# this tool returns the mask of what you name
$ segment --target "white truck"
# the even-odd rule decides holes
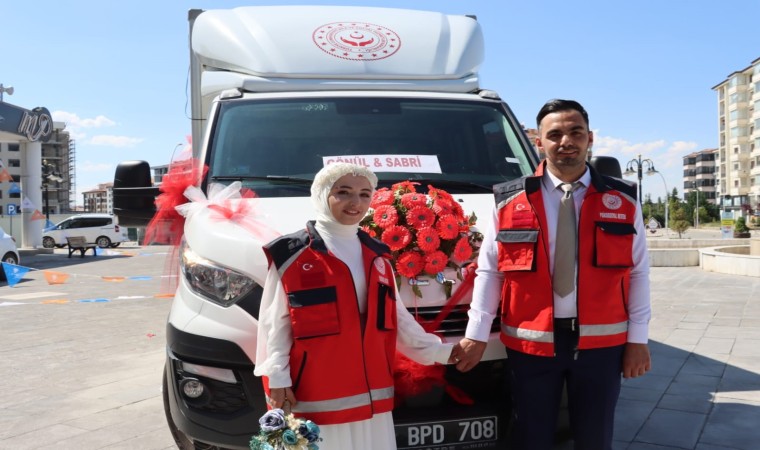
[[[296,231],[316,216],[309,201],[309,189],[315,173],[332,160],[371,161],[383,187],[406,179],[418,182],[423,192],[429,183],[452,194],[467,212],[488,220],[493,204],[492,185],[531,174],[539,161],[514,114],[496,92],[481,88],[478,73],[485,51],[480,25],[474,17],[423,11],[364,7],[282,6],[189,11],[191,68],[190,72],[193,156],[209,168],[196,185],[205,191],[211,183],[229,184],[236,181],[256,192],[255,207],[269,226],[283,234]],[[215,220],[211,209],[194,214],[186,221],[180,253],[180,278],[167,325],[167,355],[163,389],[167,420],[179,448],[246,448],[266,407],[260,378],[253,376],[259,304],[267,266],[260,239],[237,223]],[[475,402],[466,406],[439,392],[406,401],[394,410],[398,448],[440,449],[504,448],[510,411],[505,382],[505,355],[495,326],[485,360],[465,375],[448,365],[445,379]],[[126,161],[117,168],[114,184],[114,210],[123,226],[144,226],[154,213],[157,188],[151,184],[150,166],[144,161]],[[437,331],[446,341],[459,341],[465,330],[467,303],[457,307]],[[430,319],[440,311],[447,299],[426,297],[423,308],[411,298],[402,299],[413,314]]]

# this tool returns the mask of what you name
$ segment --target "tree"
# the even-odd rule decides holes
[[[704,223],[716,221],[720,220],[720,208],[716,205],[708,201],[703,192],[700,196],[695,190],[684,195],[684,203],[687,221],[688,220],[693,223],[698,215],[699,223]],[[697,202],[697,196],[698,200],[698,205]]]
[[[690,227],[690,222],[685,218],[687,217],[683,207],[679,206],[670,212],[670,228],[678,233],[679,239],[682,238],[682,234]]]

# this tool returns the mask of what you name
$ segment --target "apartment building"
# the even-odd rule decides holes
[[[684,199],[689,194],[697,191],[700,199],[704,198],[711,203],[717,205],[720,198],[716,184],[716,169],[719,149],[707,149],[692,153],[683,157],[683,185]]]
[[[718,108],[719,145],[716,166],[716,180],[717,194],[724,209],[746,214],[748,207],[757,212],[760,201],[760,58],[757,58],[746,68],[733,72],[722,82],[712,88],[717,94]]]
[[[54,131],[49,141],[42,144],[43,181],[42,179],[43,197],[42,213],[63,214],[72,212],[74,208],[76,187],[76,148],[75,141],[70,137],[69,132],[65,130],[65,122],[54,122]]]
[[[113,183],[111,182],[99,184],[96,189],[83,192],[84,210],[89,213],[104,213],[113,214]]]

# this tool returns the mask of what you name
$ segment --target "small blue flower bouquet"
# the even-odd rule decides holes
[[[294,417],[292,413],[287,414],[281,409],[272,409],[266,413],[259,419],[260,429],[259,433],[253,436],[250,445],[250,450],[319,450],[317,442],[321,441],[319,427],[314,422]]]

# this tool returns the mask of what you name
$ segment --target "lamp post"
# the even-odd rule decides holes
[[[172,153],[170,161],[174,161],[174,156],[177,149],[184,145],[182,142],[180,142],[176,144],[172,152]]]
[[[699,191],[697,183],[697,181],[694,181],[694,188],[696,193],[695,212],[695,229],[699,229]]]
[[[626,166],[626,170],[623,174],[628,176],[630,175],[637,174],[638,182],[638,190],[640,203],[643,208],[642,180],[643,170],[645,167],[647,171],[654,171],[654,162],[650,159],[642,159],[640,153],[637,159],[634,159],[628,162]]]
[[[653,165],[647,171],[647,175],[659,174],[662,179],[665,189],[666,196],[665,197],[665,228],[666,236],[670,237],[669,228],[669,193],[667,185],[665,178],[662,173],[654,169]]]
[[[3,94],[6,93],[11,96],[14,92],[14,88],[11,86],[5,87],[1,82],[0,84],[0,102],[3,102]]]
[[[57,182],[64,181],[59,175],[54,164],[48,163],[47,160],[43,160],[42,163],[43,186],[45,193],[46,227],[50,220],[49,195],[49,183],[53,181]]]

